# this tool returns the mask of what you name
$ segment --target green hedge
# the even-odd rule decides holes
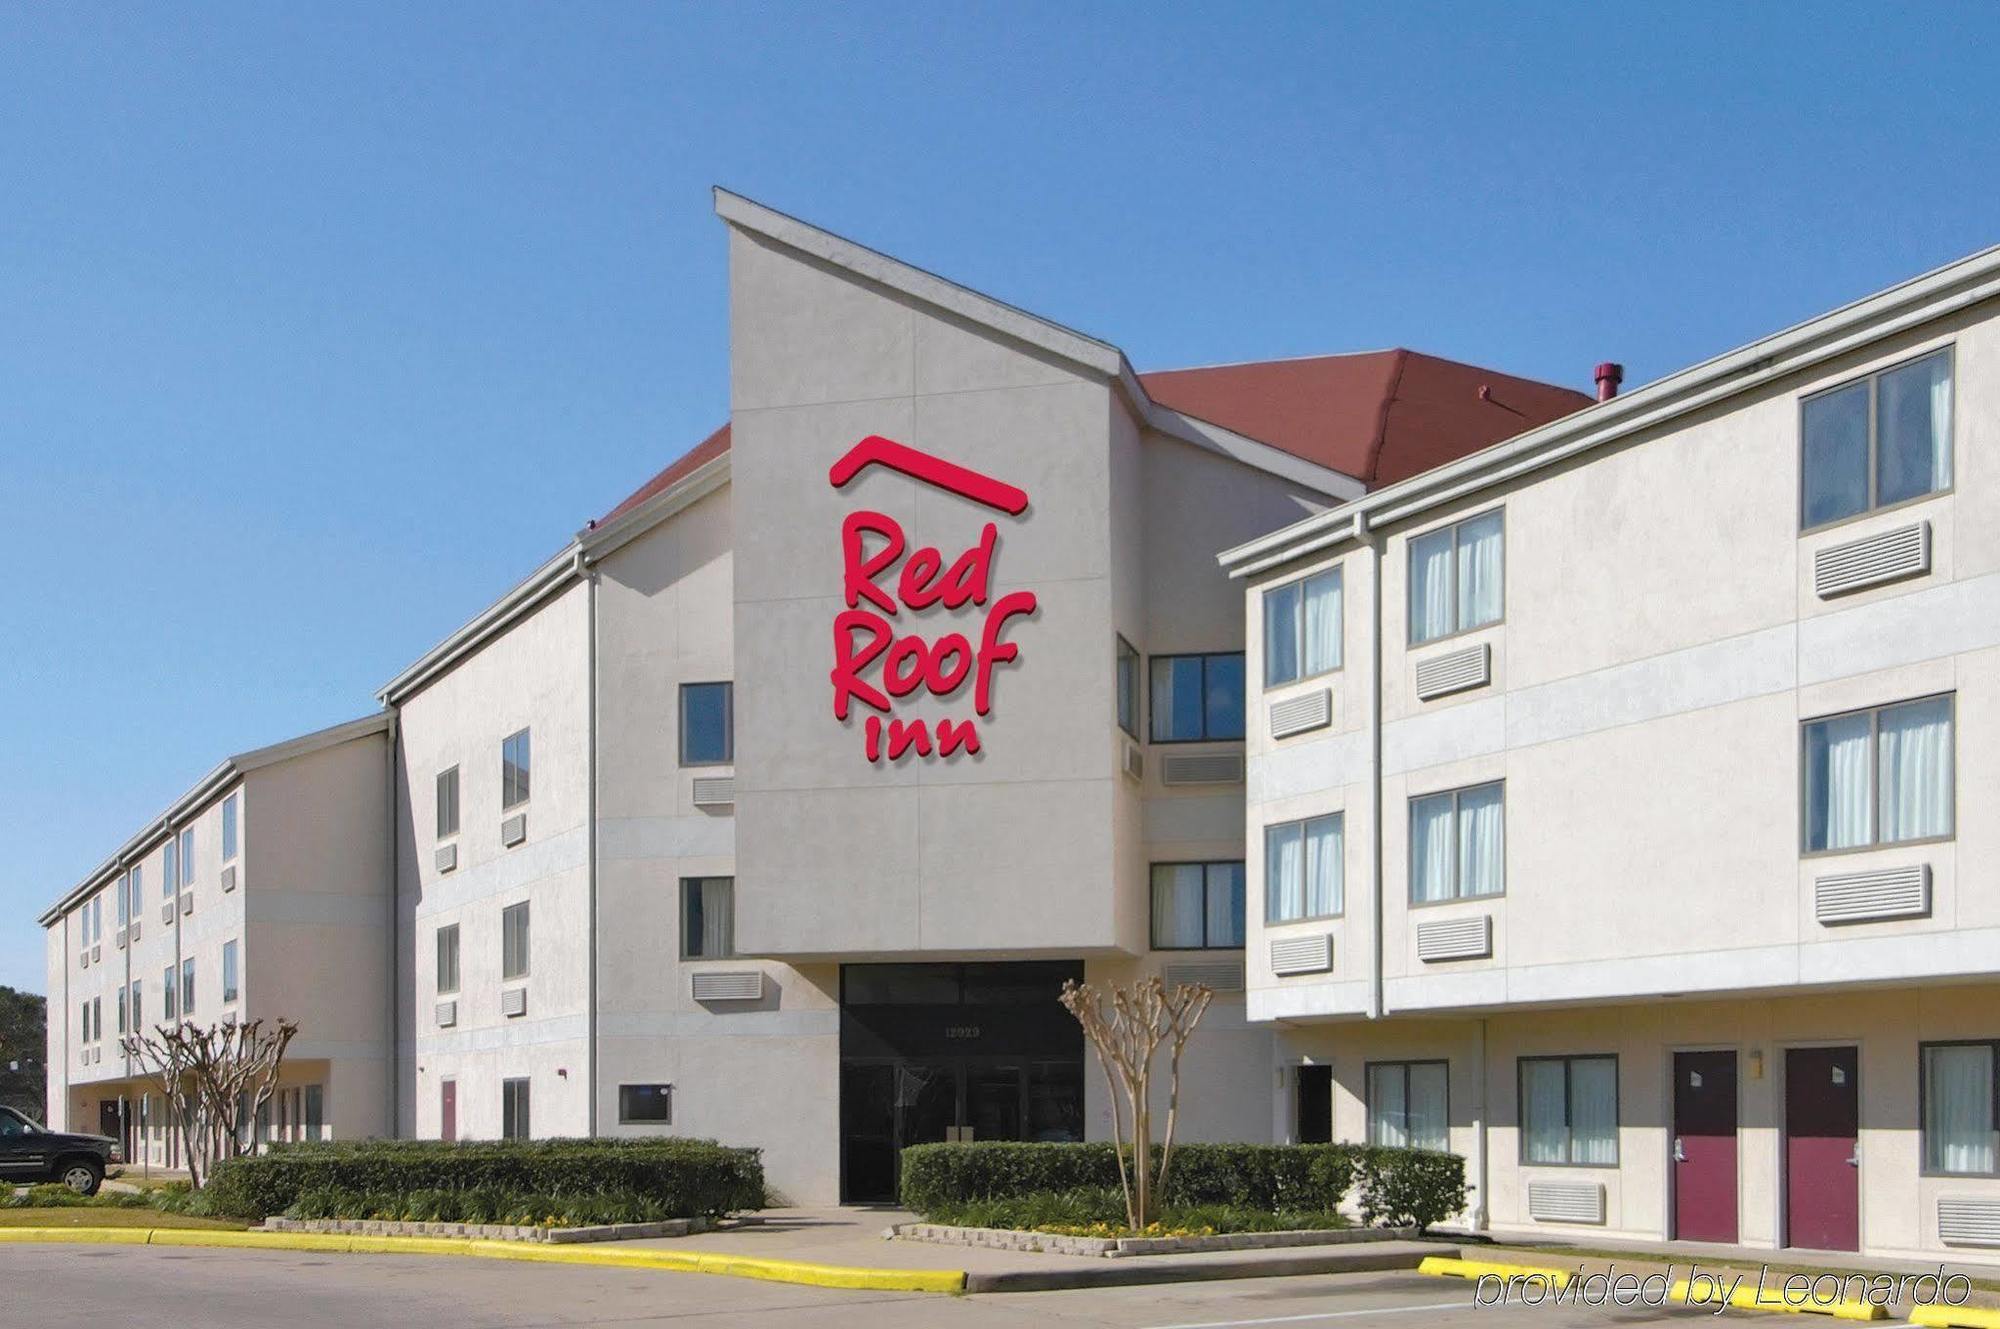
[[[1458,1156],[1427,1151],[1334,1144],[1312,1145],[1188,1144],[1176,1146],[1162,1202],[1169,1206],[1219,1205],[1269,1211],[1334,1211],[1351,1190],[1365,1221],[1384,1226],[1430,1226],[1461,1210],[1465,1201],[1464,1164]],[[901,1204],[920,1214],[945,1211],[970,1202],[1114,1188],[1119,1185],[1117,1159],[1111,1143],[1023,1143],[989,1142],[914,1145],[902,1151]]]
[[[630,1140],[576,1139],[483,1142],[381,1141],[279,1145],[262,1155],[225,1160],[214,1168],[204,1193],[215,1214],[250,1220],[284,1212],[306,1193],[336,1191],[376,1196],[481,1189],[572,1199],[602,1195],[637,1196],[675,1218],[759,1209],[766,1203],[760,1151],[693,1139],[652,1138]]]

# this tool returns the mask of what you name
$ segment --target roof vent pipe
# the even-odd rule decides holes
[[[1609,400],[1617,395],[1624,376],[1624,369],[1622,365],[1614,362],[1601,362],[1595,368],[1595,378],[1597,390],[1597,400],[1601,402]]]

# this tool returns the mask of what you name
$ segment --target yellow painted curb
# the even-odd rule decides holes
[[[93,1243],[384,1254],[439,1255],[699,1273],[853,1290],[961,1293],[967,1280],[964,1270],[878,1269],[820,1264],[692,1250],[594,1248],[586,1244],[550,1244],[467,1239],[180,1229],[0,1228],[0,1243]]]
[[[1555,1288],[1565,1288],[1574,1276],[1574,1271],[1483,1261],[1434,1256],[1423,1259],[1417,1268],[1420,1274],[1477,1279],[1488,1276],[1505,1279],[1534,1277],[1546,1279]]]
[[[1915,1308],[1908,1318],[1912,1324],[1934,1329],[2000,1329],[2000,1308],[1963,1306],[1957,1307],[1934,1304]]]
[[[1830,1303],[1822,1303],[1808,1299],[1798,1302],[1787,1300],[1779,1289],[1765,1289],[1760,1297],[1758,1289],[1737,1287],[1728,1295],[1728,1304],[1735,1308],[1773,1313],[1818,1314],[1846,1320],[1870,1321],[1887,1317],[1884,1308],[1869,1302],[1843,1299]],[[1689,1281],[1681,1280],[1671,1286],[1667,1300],[1684,1304],[1714,1305],[1715,1297],[1693,1298]]]

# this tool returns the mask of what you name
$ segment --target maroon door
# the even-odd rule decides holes
[[[1737,1061],[1735,1051],[1675,1053],[1673,1166],[1674,1236],[1680,1240],[1734,1243],[1738,1237]]]
[[[1787,1243],[1790,1247],[1851,1252],[1859,1248],[1858,1059],[1855,1047],[1787,1049],[1785,1085]]]
[[[446,1079],[441,1082],[441,1124],[440,1139],[444,1141],[455,1141],[457,1137],[456,1130],[456,1080]]]

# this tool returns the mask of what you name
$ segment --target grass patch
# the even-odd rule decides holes
[[[948,1225],[1034,1231],[1058,1235],[1106,1238],[1137,1236],[1194,1236],[1298,1230],[1327,1230],[1350,1226],[1347,1220],[1330,1211],[1270,1210],[1228,1205],[1171,1205],[1162,1207],[1157,1222],[1139,1232],[1127,1227],[1123,1196],[1119,1190],[1094,1188],[932,1205],[923,1213],[926,1221]]]
[[[51,1208],[0,1208],[0,1227],[139,1228],[242,1230],[247,1226],[240,1222],[163,1212],[147,1207],[64,1206]]]
[[[1478,1248],[1481,1257],[1489,1253],[1533,1253],[1579,1260],[1637,1262],[1665,1265],[1669,1260],[1678,1265],[1696,1264],[1705,1269],[1740,1271],[1754,1275],[1765,1268],[1775,1275],[1802,1274],[1812,1276],[1829,1275],[1844,1277],[1873,1271],[1773,1260],[1768,1262],[1633,1249],[1624,1250],[1549,1244],[1529,1244],[1502,1242],[1489,1247]],[[1977,1291],[2000,1294],[2000,1280],[1969,1275],[1970,1285]]]

